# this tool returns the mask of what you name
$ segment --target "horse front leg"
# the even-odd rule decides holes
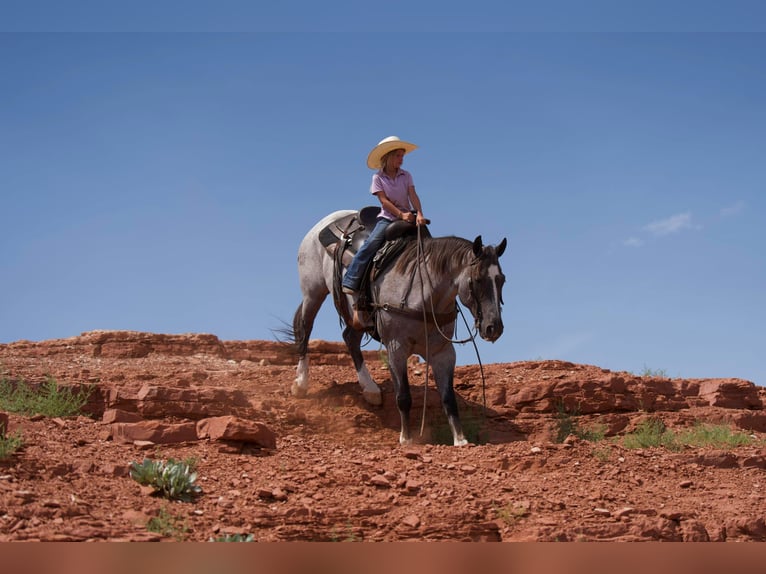
[[[456,396],[453,385],[454,379],[455,357],[454,349],[451,345],[436,357],[431,359],[431,364],[436,384],[441,400],[444,411],[453,436],[453,446],[463,446],[469,443],[465,437],[459,415]]]
[[[400,437],[399,441],[401,445],[408,445],[412,443],[409,421],[412,401],[407,372],[407,362],[408,354],[404,351],[394,342],[386,345],[388,355],[389,369],[395,389],[397,407],[400,415],[401,423]]]
[[[382,404],[382,397],[380,389],[370,374],[363,357],[360,346],[363,335],[362,332],[347,326],[343,332],[343,338],[351,356],[357,373],[358,381],[362,389],[363,398],[370,404],[376,406]]]

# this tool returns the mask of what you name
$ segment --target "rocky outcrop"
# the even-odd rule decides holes
[[[75,390],[91,389],[85,416],[54,418],[9,414],[10,433],[23,437],[23,447],[0,463],[0,541],[161,540],[176,536],[199,542],[235,534],[261,541],[319,540],[690,541],[765,541],[763,475],[766,466],[764,388],[738,379],[675,379],[642,376],[560,361],[531,361],[455,368],[455,381],[464,429],[476,445],[463,448],[442,445],[450,435],[432,378],[426,382],[422,362],[408,360],[413,402],[411,419],[415,445],[398,447],[399,420],[392,384],[378,351],[365,352],[369,370],[382,389],[383,405],[371,407],[362,397],[354,369],[342,343],[311,341],[311,381],[306,398],[294,398],[289,389],[295,375],[295,359],[288,347],[272,341],[222,341],[212,335],[167,335],[121,331],[96,331],[68,339],[0,345],[1,378],[35,385],[51,379]],[[689,427],[698,422],[722,423],[748,430],[745,443],[736,447],[628,448],[620,437],[649,420],[660,419],[668,427]],[[192,460],[202,493],[193,503],[172,504],[148,495],[129,476],[130,463],[144,458]],[[170,536],[146,531],[150,519],[171,511],[179,529]],[[602,429],[608,440],[590,439],[572,432],[562,440],[558,433],[566,422],[581,430]]]
[[[42,358],[47,357],[72,357],[83,356],[110,359],[129,359],[144,358],[154,355],[185,357],[199,355],[239,361],[247,361],[275,365],[292,365],[297,360],[291,346],[277,341],[252,340],[248,341],[221,341],[217,336],[210,334],[160,334],[117,330],[111,331],[100,330],[87,332],[75,337],[36,342],[24,340],[0,345],[0,356],[11,355]],[[316,364],[346,364],[349,358],[344,343],[312,340],[309,345],[309,353]],[[376,352],[366,350],[365,357],[376,357]]]

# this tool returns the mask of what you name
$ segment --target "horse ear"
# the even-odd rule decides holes
[[[480,257],[483,253],[483,244],[481,235],[478,235],[475,239],[473,243],[473,251],[476,257]]]
[[[504,238],[503,239],[498,245],[495,250],[498,258],[503,254],[506,248],[507,244],[507,240],[508,239]]]

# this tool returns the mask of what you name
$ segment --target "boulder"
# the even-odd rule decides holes
[[[201,439],[207,438],[211,440],[232,441],[255,444],[263,448],[276,449],[276,436],[273,431],[264,424],[259,422],[246,420],[232,416],[221,416],[208,418],[198,421],[196,427],[197,436]]]

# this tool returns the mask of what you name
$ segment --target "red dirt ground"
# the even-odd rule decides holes
[[[467,434],[480,444],[459,448],[441,444],[447,426],[430,381],[425,433],[410,447],[400,447],[392,385],[378,352],[366,352],[370,370],[384,391],[383,407],[365,404],[343,344],[311,341],[312,380],[308,398],[296,399],[289,392],[296,364],[284,346],[269,341],[221,341],[212,335],[172,335],[98,330],[68,339],[0,345],[0,364],[5,380],[38,383],[51,376],[61,385],[94,386],[86,416],[50,419],[9,414],[9,434],[21,434],[24,447],[0,465],[0,541],[87,541],[208,540],[235,534],[251,534],[256,541],[387,541],[414,540],[525,541],[766,541],[766,389],[738,379],[692,380],[649,378],[555,360],[486,365],[484,390],[478,366],[457,367],[456,384]],[[727,425],[754,437],[755,443],[737,448],[627,449],[619,439],[649,417],[661,419],[671,429],[687,428],[699,421]],[[149,494],[127,475],[131,463],[145,459],[195,459],[202,494],[193,502],[172,502]],[[156,435],[156,443],[127,440],[116,420],[137,420],[130,428],[192,429],[200,419],[232,414],[240,422],[258,422],[276,436],[276,448],[264,448],[251,441]],[[420,429],[425,364],[412,360],[409,374],[413,389],[412,429]],[[580,429],[604,429],[608,438],[597,442],[557,436],[564,420],[574,421]],[[150,518],[167,517],[173,532],[164,536],[147,529]]]

